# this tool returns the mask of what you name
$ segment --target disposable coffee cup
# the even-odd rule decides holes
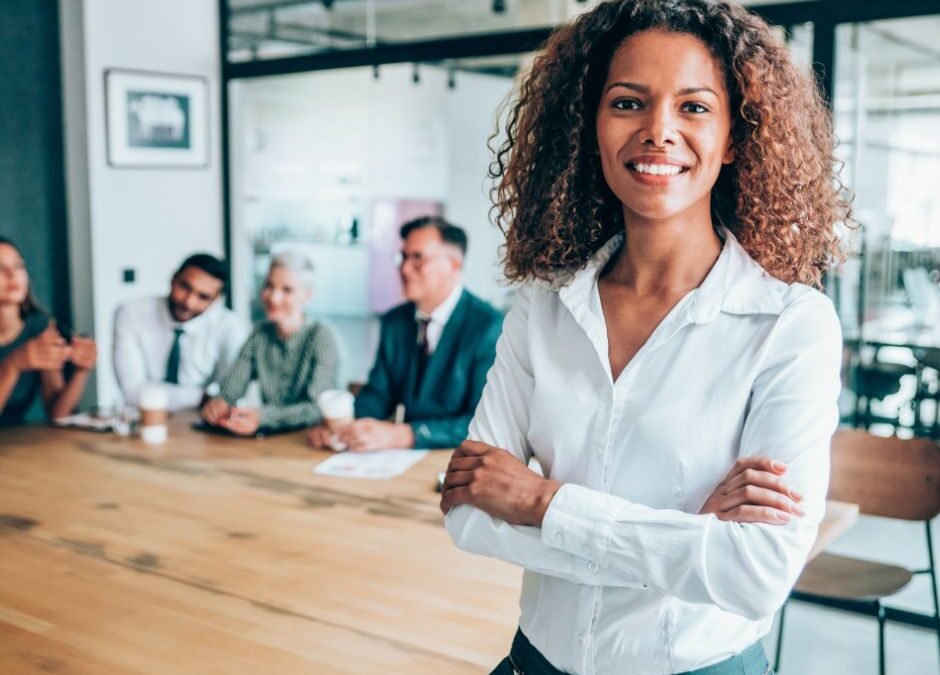
[[[346,390],[327,390],[318,396],[317,401],[324,423],[332,433],[331,445],[334,450],[344,450],[345,446],[339,441],[336,435],[342,428],[354,420],[354,396]]]
[[[140,435],[143,441],[149,443],[162,443],[166,441],[168,436],[167,424],[169,396],[165,388],[159,385],[147,385],[141,392],[139,403],[140,415],[139,421]]]

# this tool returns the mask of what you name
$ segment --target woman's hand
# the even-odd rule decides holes
[[[13,352],[9,358],[10,365],[20,372],[43,370],[61,370],[64,365],[72,356],[73,350],[57,331],[54,322],[50,322],[48,327],[37,336],[29,340]]]
[[[700,514],[713,513],[721,520],[752,523],[758,522],[777,525],[787,523],[793,515],[800,517],[805,514],[798,504],[804,497],[792,489],[787,487],[781,477],[786,471],[786,464],[778,460],[757,456],[739,459],[702,507]]]
[[[201,410],[201,414],[204,420],[209,424],[219,426],[221,422],[229,416],[232,407],[221,397],[215,397],[208,400],[203,406]]]
[[[469,504],[511,524],[540,527],[549,504],[562,483],[544,478],[532,471],[516,457],[505,450],[474,441],[465,441],[454,453],[448,466],[443,486],[440,507],[445,516],[455,505]]]
[[[97,357],[97,347],[95,341],[89,338],[75,336],[71,342],[72,350],[71,361],[79,370],[90,370],[94,368]]]
[[[260,413],[257,409],[251,408],[231,408],[227,417],[219,422],[219,425],[227,429],[233,433],[246,436],[254,434],[258,429],[260,425]]]
[[[307,441],[311,448],[325,450],[332,449],[332,440],[333,434],[326,425],[322,424],[310,428],[306,432]]]

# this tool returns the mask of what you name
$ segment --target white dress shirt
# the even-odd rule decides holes
[[[622,244],[622,235],[608,242],[588,265],[565,285],[531,284],[523,288],[506,320],[495,361],[469,431],[470,438],[503,448],[525,460],[535,455],[547,476],[564,483],[549,505],[541,528],[513,526],[469,506],[455,507],[446,518],[447,528],[457,545],[471,552],[502,559],[524,567],[520,627],[535,647],[554,665],[565,672],[595,675],[658,675],[678,673],[717,663],[741,651],[769,632],[774,612],[784,602],[808,555],[825,509],[831,436],[837,425],[841,346],[840,324],[828,298],[805,285],[783,283],[767,275],[727,232],[723,250],[704,282],[673,307],[614,383],[610,373],[607,332],[596,281],[602,268]],[[766,455],[788,462],[785,483],[802,493],[805,515],[784,525],[740,524],[697,513],[738,457]]]
[[[171,315],[166,296],[131,300],[124,303],[116,310],[114,323],[113,360],[116,377],[125,402],[136,405],[144,384],[164,381],[169,355],[177,328],[181,329],[178,385],[163,383],[170,395],[170,409],[175,410],[198,407],[207,386],[220,380],[225,371],[236,359],[249,331],[248,326],[217,300],[201,315],[182,323],[175,321]]]
[[[427,330],[428,354],[433,353],[440,340],[445,326],[457,305],[463,292],[463,285],[458,283],[445,300],[428,315],[422,312],[416,310],[416,319],[429,319]]]

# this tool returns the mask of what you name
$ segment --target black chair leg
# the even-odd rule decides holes
[[[775,650],[774,671],[779,673],[780,669],[784,629],[785,613],[787,604],[786,601],[780,610],[779,617],[778,633]]]
[[[886,619],[884,607],[879,602],[876,603],[879,635],[879,643],[878,647],[879,651],[879,675],[885,675],[886,671],[885,646],[885,627]]]
[[[940,596],[938,596],[938,586],[935,561],[933,548],[931,522],[929,520],[925,522],[926,528],[926,536],[928,552],[929,571],[932,587],[932,596],[934,608],[934,619],[938,642],[938,653],[940,653]],[[938,402],[938,409],[940,409],[940,402]]]

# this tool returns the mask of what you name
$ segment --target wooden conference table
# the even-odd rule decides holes
[[[0,670],[6,675],[33,673],[367,673],[485,673],[506,653],[516,626],[521,571],[507,564],[466,554],[452,545],[444,529],[433,486],[450,453],[433,453],[396,480],[372,481],[314,475],[310,469],[329,454],[306,449],[301,433],[257,441],[223,438],[190,430],[185,416],[171,421],[171,441],[159,447],[109,434],[33,427],[0,432]],[[858,511],[848,506],[827,518],[819,540],[825,545],[851,526]]]

